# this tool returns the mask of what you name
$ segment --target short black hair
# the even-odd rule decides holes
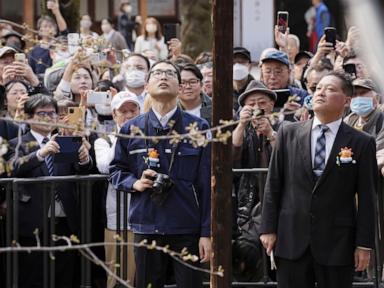
[[[187,64],[183,66],[182,65],[181,71],[188,71],[192,73],[201,81],[203,80],[203,76],[200,70],[196,65],[192,64]]]
[[[53,106],[55,109],[56,113],[58,112],[58,108],[57,101],[52,97],[48,95],[39,93],[32,96],[25,102],[24,107],[24,111],[28,116],[32,117],[35,113],[36,109],[42,107]]]
[[[328,76],[333,76],[337,78],[341,81],[342,85],[341,88],[345,94],[349,97],[352,97],[354,94],[354,87],[350,78],[344,73],[339,72],[335,71],[332,71],[323,76],[325,77]]]
[[[114,85],[112,81],[105,79],[103,80],[101,80],[96,83],[95,91],[106,92],[110,90],[110,88],[114,88],[115,89],[119,92],[119,89]]]
[[[154,68],[158,65],[162,63],[170,65],[175,69],[177,76],[177,77],[179,84],[181,83],[181,79],[180,70],[174,63],[168,60],[161,60],[156,62],[152,65],[152,66],[148,74],[147,78],[147,82],[148,82],[152,73]]]
[[[124,62],[128,60],[130,58],[134,56],[142,58],[146,63],[148,70],[148,72],[151,68],[149,59],[143,55],[138,53],[131,53],[126,59]]]

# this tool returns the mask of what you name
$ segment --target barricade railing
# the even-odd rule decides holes
[[[5,240],[5,247],[15,246],[19,239],[19,191],[20,187],[30,184],[40,184],[43,191],[43,211],[40,212],[48,211],[48,207],[55,207],[55,189],[56,185],[64,182],[71,182],[76,184],[76,194],[80,203],[80,234],[78,235],[81,243],[90,243],[91,239],[92,219],[91,215],[92,211],[92,195],[91,186],[94,182],[107,180],[107,175],[71,175],[67,176],[54,176],[31,178],[8,178],[0,179],[0,185],[5,186],[6,195]],[[18,253],[6,253],[5,266],[6,277],[5,282],[6,287],[18,287],[18,264]],[[51,257],[55,254],[52,252],[38,252],[43,254],[43,288],[55,288],[55,262]],[[55,209],[50,209],[50,215],[43,215],[43,220],[42,237],[41,242],[42,246],[54,246],[54,242],[51,236],[55,231],[56,216],[55,215]],[[80,288],[86,288],[91,287],[91,262],[87,259],[81,256],[81,265]],[[50,235],[47,234],[50,230]]]
[[[70,176],[53,176],[34,178],[8,178],[0,179],[0,185],[5,187],[7,207],[5,221],[5,246],[9,247],[14,246],[18,239],[19,225],[18,221],[19,205],[18,191],[21,186],[31,184],[43,184],[42,187],[45,191],[43,195],[43,211],[48,211],[49,204],[53,208],[55,204],[55,199],[54,190],[57,183],[69,182],[76,183],[76,191],[80,200],[80,231],[79,238],[82,243],[90,243],[91,239],[92,215],[92,185],[94,182],[107,180],[108,175],[72,175]],[[378,193],[377,197],[376,230],[376,246],[374,250],[374,257],[375,273],[373,281],[365,282],[354,282],[352,287],[382,287],[381,275],[383,258],[382,257],[383,241],[382,237],[383,217],[383,200],[382,193]],[[128,201],[126,192],[121,197],[120,193],[116,192],[116,209],[117,213],[116,222],[117,234],[122,235],[122,241],[127,241],[128,216],[127,211]],[[4,283],[6,287],[18,287],[18,253],[6,253],[5,266],[6,275]],[[233,282],[231,287],[277,287],[277,283],[271,281],[268,274],[269,268],[266,254],[263,251],[263,279],[259,282]],[[50,252],[42,252],[44,256],[43,268],[44,282],[44,288],[48,287],[55,288],[55,268],[54,261],[49,261],[50,257]],[[55,227],[55,216],[52,208],[51,211],[51,217],[46,217],[46,221],[43,222],[43,234],[42,245],[54,245],[53,241],[48,233],[49,229],[53,235]],[[86,288],[91,287],[91,263],[87,258],[81,257],[81,273],[80,288]],[[123,244],[123,259],[121,259],[120,254],[121,245],[116,245],[116,263],[121,263],[124,268],[127,264],[127,246]],[[257,174],[267,174],[268,168],[252,168],[250,169],[233,169],[234,174],[252,173]],[[116,265],[116,274],[123,279],[127,279],[126,269],[120,269],[121,265]],[[123,223],[121,223],[120,216],[123,212]],[[209,283],[204,283],[204,287],[209,287]],[[174,285],[168,285],[169,288],[177,286]],[[258,188],[264,190],[264,186]],[[124,206],[120,206],[122,200]]]

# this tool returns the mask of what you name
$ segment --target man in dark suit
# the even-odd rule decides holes
[[[320,288],[339,288],[352,287],[353,270],[362,271],[368,267],[371,250],[374,246],[374,197],[377,187],[377,165],[375,155],[375,140],[367,134],[357,131],[341,121],[345,107],[349,104],[353,91],[352,85],[343,75],[332,72],[322,78],[318,85],[313,99],[314,119],[309,121],[284,125],[279,130],[268,173],[263,205],[261,233],[260,239],[268,254],[273,251],[276,256],[278,287],[303,288],[315,287],[315,281]]]
[[[31,130],[20,139],[16,138],[10,141],[10,145],[14,148],[11,159],[13,169],[12,173],[13,177],[33,178],[41,176],[60,176],[86,173],[92,166],[92,161],[89,155],[90,144],[84,139],[79,151],[79,163],[56,163],[53,159],[55,154],[60,153],[60,147],[55,140],[56,135],[50,135],[55,126],[45,126],[31,123]],[[37,228],[42,236],[43,223],[51,214],[51,208],[54,209],[55,219],[55,235],[68,236],[78,233],[78,202],[75,183],[61,182],[55,187],[55,205],[44,210],[43,203],[43,194],[47,192],[41,184],[31,184],[20,186],[18,190],[19,206],[19,243],[23,246],[36,246],[36,240],[33,233]],[[19,253],[19,287],[42,287],[43,269],[41,253]],[[56,122],[58,109],[56,100],[49,96],[41,94],[36,94],[28,99],[25,104],[25,113],[30,119],[35,121]],[[72,287],[74,260],[75,255],[72,251],[63,253],[55,253],[56,287]],[[17,147],[18,142],[22,145]]]

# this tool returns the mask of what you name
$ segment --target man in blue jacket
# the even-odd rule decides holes
[[[198,255],[201,263],[209,261],[211,252],[210,227],[210,147],[195,147],[188,141],[182,141],[176,144],[166,140],[155,142],[148,140],[119,138],[116,145],[115,157],[111,165],[111,181],[117,190],[132,193],[130,206],[129,225],[135,235],[135,242],[139,243],[145,239],[150,243],[154,240],[159,247],[169,245],[169,249],[179,252],[185,247],[193,255]],[[139,128],[147,135],[152,136],[167,135],[176,132],[180,134],[188,133],[187,127],[195,122],[200,131],[209,127],[205,120],[186,113],[177,107],[177,96],[179,92],[181,79],[179,71],[175,65],[167,61],[160,61],[153,65],[148,76],[146,88],[152,100],[152,108],[146,113],[126,123],[121,129],[120,134],[131,134],[133,125]],[[136,287],[145,288],[150,284],[152,288],[163,287],[165,283],[167,264],[171,260],[169,255],[162,252],[143,248],[135,248],[135,259],[137,268]],[[202,275],[177,261],[173,261],[176,282],[178,287],[202,287]],[[158,182],[159,175],[168,175],[170,180],[164,180],[160,186]]]

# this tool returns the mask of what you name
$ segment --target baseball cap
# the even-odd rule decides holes
[[[238,101],[238,102],[240,106],[244,106],[244,102],[247,97],[251,94],[255,92],[260,92],[268,96],[271,100],[276,101],[277,99],[277,94],[273,91],[267,88],[262,82],[254,80],[252,80],[248,85],[243,93],[239,96]]]
[[[7,54],[13,53],[14,54],[18,52],[14,49],[14,48],[6,46],[5,46],[1,48],[0,49],[0,58],[1,58]]]
[[[371,79],[367,78],[363,79],[357,78],[352,83],[354,87],[360,87],[375,91],[376,92],[378,92],[377,86],[375,84]]]
[[[13,36],[18,38],[19,39],[21,44],[21,48],[22,50],[24,49],[26,44],[24,40],[23,39],[23,35],[22,35],[16,31],[12,30],[9,30],[8,32],[3,35],[4,40],[7,41],[7,39]]]
[[[281,51],[277,50],[272,50],[265,54],[265,55],[261,60],[262,63],[271,60],[277,61],[290,67],[290,65],[287,54]]]
[[[243,47],[234,47],[233,54],[234,57],[236,54],[240,54],[245,57],[249,60],[250,63],[251,61],[251,55],[249,50]]]
[[[130,92],[126,91],[122,91],[113,96],[111,103],[111,108],[112,110],[119,109],[124,103],[128,102],[135,103],[139,108],[140,110],[140,103],[136,95]]]

